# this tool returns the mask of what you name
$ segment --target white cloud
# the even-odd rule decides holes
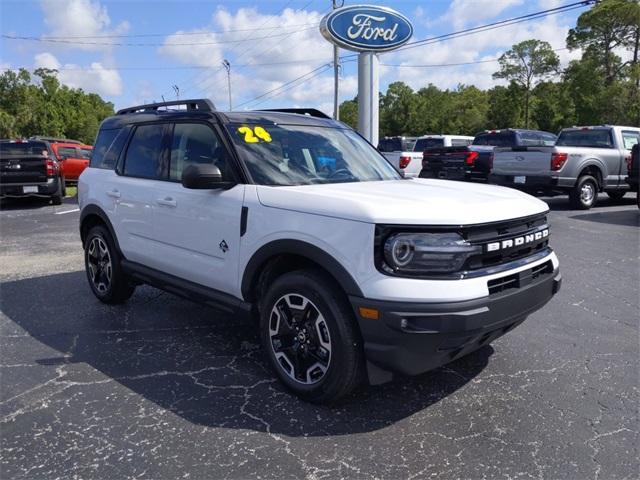
[[[99,1],[83,0],[41,0],[45,24],[51,29],[47,36],[56,37],[82,37],[125,33],[129,28],[128,22],[123,22],[111,29],[111,21],[106,7],[101,5]],[[114,47],[106,45],[93,45],[88,42],[107,43],[114,43],[113,39],[91,38],[93,39],[78,39],[77,42],[87,42],[83,44],[56,43],[58,47],[86,50],[109,50]]]
[[[462,63],[483,61],[487,62],[464,66],[426,68],[394,67],[383,67],[384,79],[389,82],[400,80],[417,89],[432,83],[441,88],[455,88],[458,84],[473,85],[485,89],[504,82],[493,80],[492,75],[498,68],[498,63],[487,61],[498,57],[516,43],[529,39],[537,39],[549,42],[560,58],[561,66],[566,66],[570,60],[580,58],[581,51],[559,50],[565,48],[565,41],[568,30],[573,26],[573,22],[566,22],[555,16],[550,16],[538,21],[503,27],[484,33],[480,33],[384,55],[381,59],[381,63],[409,65]]]
[[[475,25],[483,20],[492,19],[509,8],[523,4],[525,0],[453,0],[450,5],[447,11],[437,22],[449,21],[457,30],[469,25],[472,21]]]
[[[99,62],[92,62],[88,67],[84,68],[72,63],[61,64],[57,58],[52,54],[48,52],[44,52],[36,55],[34,59],[34,68],[42,68],[59,69],[58,77],[61,83],[73,88],[82,88],[83,90],[101,95],[116,96],[121,94],[123,89],[122,81],[117,70],[106,68]]]
[[[193,96],[197,94],[207,94],[218,104],[227,108],[227,94],[226,73],[221,66],[222,60],[226,58],[231,62],[232,86],[234,101],[236,105],[265,93],[309,72],[324,63],[329,64],[332,60],[332,46],[319,34],[318,25],[323,15],[319,12],[287,8],[279,15],[261,14],[256,8],[240,8],[234,13],[220,7],[212,16],[212,25],[189,31],[200,35],[180,35],[187,32],[178,32],[166,38],[163,46],[159,49],[160,53],[180,63],[211,67],[205,71],[195,75],[180,89],[191,90]],[[285,87],[286,91],[274,97],[273,103],[285,105],[318,106],[331,97],[333,90],[333,80],[330,71],[291,89]],[[341,99],[352,99],[357,89],[357,80],[347,77],[341,82]],[[217,43],[214,45],[176,45],[176,43],[195,43],[204,42]],[[222,34],[211,32],[227,32]]]

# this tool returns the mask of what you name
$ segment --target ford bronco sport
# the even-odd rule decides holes
[[[378,151],[353,130],[315,110],[217,112],[208,100],[189,100],[131,107],[105,120],[100,127],[90,165],[79,179],[80,229],[89,284],[97,298],[106,304],[127,301],[138,284],[146,283],[232,313],[258,317],[258,330],[269,362],[282,382],[300,397],[315,402],[331,402],[349,393],[366,378],[372,385],[391,380],[394,374],[417,374],[450,362],[496,340],[546,303],[559,290],[561,279],[557,258],[549,246],[546,204],[524,193],[505,188],[428,179],[404,179]]]

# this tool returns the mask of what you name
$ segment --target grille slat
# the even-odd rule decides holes
[[[487,286],[489,291],[489,295],[494,295],[510,289],[517,289],[528,284],[532,281],[553,273],[553,265],[551,261],[549,261],[518,273],[494,279],[487,282]]]

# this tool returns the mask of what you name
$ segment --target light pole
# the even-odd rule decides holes
[[[231,83],[230,74],[231,66],[230,62],[228,60],[224,59],[222,63],[227,72],[228,85],[229,107],[229,111],[233,110],[232,109],[232,102]]]

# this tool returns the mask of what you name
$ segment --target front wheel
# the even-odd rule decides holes
[[[134,293],[135,287],[122,269],[120,256],[115,248],[113,239],[104,226],[95,226],[89,231],[85,243],[85,267],[89,284],[95,296],[102,302],[108,304],[117,304],[125,302]]]
[[[261,303],[260,314],[260,336],[270,364],[279,378],[289,390],[305,400],[316,403],[332,403],[354,390],[363,379],[364,359],[360,337],[353,314],[344,295],[325,274],[317,270],[301,270],[284,274],[272,284]]]
[[[590,209],[596,204],[598,193],[598,182],[593,176],[587,175],[582,175],[578,180],[573,188],[570,192],[569,196],[572,207],[577,209],[586,210]]]

